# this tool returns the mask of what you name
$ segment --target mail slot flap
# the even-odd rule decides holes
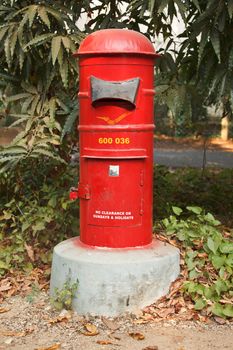
[[[147,149],[129,149],[125,150],[119,149],[102,149],[84,148],[83,156],[82,154],[81,157],[85,158],[89,158],[110,159],[136,159],[147,158],[148,156],[146,150]]]
[[[112,100],[110,99],[117,100],[122,100],[126,101],[130,103],[135,107],[135,102],[140,80],[139,78],[134,78],[129,80],[121,81],[108,81],[104,80],[91,76],[92,103],[102,100]]]

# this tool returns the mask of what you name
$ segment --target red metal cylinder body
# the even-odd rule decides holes
[[[79,95],[80,109],[79,129],[80,151],[80,180],[78,188],[78,196],[80,200],[80,240],[85,244],[93,246],[118,248],[144,246],[152,242],[152,210],[153,142],[154,119],[153,115],[154,79],[154,62],[156,54],[153,46],[147,38],[139,33],[127,30],[107,29],[92,33],[83,40],[78,51],[75,55],[79,57],[80,77]]]

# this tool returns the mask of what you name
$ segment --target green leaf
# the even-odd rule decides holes
[[[226,305],[223,309],[223,314],[228,317],[233,317],[233,305],[227,304],[229,305]]]
[[[56,35],[55,33],[48,33],[46,34],[38,35],[35,37],[24,46],[23,49],[25,50],[30,46],[32,46],[37,47],[35,46],[41,45],[46,42],[48,41]]]
[[[22,232],[26,231],[31,225],[31,222],[27,221],[23,223],[22,226]]]
[[[46,10],[45,6],[38,6],[38,14],[43,22],[46,24],[49,29],[50,29],[50,21],[47,13]]]
[[[225,277],[225,268],[222,266],[219,271],[219,277],[222,279],[226,278]]]
[[[220,296],[222,292],[224,292],[228,291],[228,287],[225,281],[219,278],[214,284],[215,289],[218,295]]]
[[[38,5],[30,5],[28,8],[27,15],[28,13],[28,19],[30,28],[31,28],[36,14],[37,13]]]
[[[53,38],[51,43],[52,55],[52,59],[53,65],[54,65],[58,56],[59,50],[60,52],[61,45],[61,41],[62,37],[61,36],[57,36]]]
[[[49,100],[49,111],[51,120],[52,122],[55,118],[56,104],[56,99],[57,98],[53,97]]]
[[[9,28],[8,24],[7,26],[2,27],[0,30],[0,42],[4,37]]]
[[[38,221],[37,223],[32,226],[33,231],[41,231],[45,229],[45,223],[42,221]]]
[[[0,269],[9,269],[9,266],[5,261],[1,260],[0,261]]]
[[[68,66],[67,61],[64,61],[62,65],[60,65],[60,73],[64,87],[67,87],[68,85]]]
[[[225,256],[214,255],[213,257],[212,255],[211,261],[213,265],[216,269],[220,269],[224,264],[225,262],[225,258],[226,260]]]
[[[186,209],[198,215],[200,215],[202,212],[202,208],[195,206],[189,206],[185,207],[188,208]]]
[[[201,274],[197,272],[196,269],[194,269],[189,272],[189,277],[191,280],[196,278]],[[189,270],[189,267],[188,268]]]
[[[210,39],[215,52],[217,57],[219,61],[221,60],[220,53],[220,40],[218,31],[215,29],[214,29],[211,34]]]
[[[194,308],[196,309],[194,310],[201,310],[205,307],[206,307],[207,304],[206,301],[201,298],[198,298],[195,302]]]
[[[21,155],[13,155],[9,156],[0,158],[0,163],[3,163],[8,162],[14,160],[19,160],[21,157]]]
[[[178,216],[184,211],[180,208],[175,206],[172,206],[172,209],[174,213]]]
[[[52,152],[41,148],[42,149],[37,149],[33,150],[32,154],[40,155],[42,156],[46,156],[50,158],[52,158],[58,161],[66,164],[66,162],[59,156],[53,153]]]
[[[170,0],[162,0],[157,11],[157,13],[162,13],[166,6],[167,8],[169,1]],[[153,2],[153,7],[151,7],[151,12],[153,12],[153,9],[155,4],[155,0]]]
[[[21,85],[24,90],[31,94],[37,94],[38,92],[36,87],[24,81],[22,81]]]
[[[170,86],[165,84],[164,85],[160,85],[156,86],[156,92],[157,94],[161,94],[169,89]]]
[[[28,93],[21,93],[19,94],[7,97],[7,101],[8,103],[11,102],[16,101],[22,99],[24,99],[32,95]]]
[[[216,253],[219,246],[219,242],[216,240],[212,239],[212,237],[208,237],[207,241],[207,245],[210,250],[215,254]]]
[[[215,303],[211,308],[211,310],[213,314],[218,316],[220,317],[224,317],[224,307],[219,303]]]
[[[222,253],[224,254],[228,254],[233,253],[233,242],[225,242],[221,244],[219,248]]]
[[[68,116],[66,119],[66,121],[62,130],[61,137],[61,141],[62,141],[65,135],[71,132],[75,122],[77,118],[77,113],[78,113],[76,109],[74,109]]]
[[[210,222],[212,225],[217,226],[221,224],[221,222],[215,219],[213,215],[211,213],[207,213],[204,217],[206,221]]]
[[[71,42],[69,38],[67,37],[62,36],[62,41],[64,46],[68,53],[70,51],[71,47]]]
[[[4,47],[5,55],[8,67],[12,66],[11,65],[11,58],[10,45],[10,41],[9,37],[7,37],[4,43]]]
[[[165,227],[168,227],[170,223],[168,219],[166,218],[162,220],[162,224],[163,223]]]
[[[229,59],[228,66],[230,70],[233,68],[233,47],[232,47],[229,55]]]
[[[9,147],[4,149],[0,151],[0,155],[13,154],[27,154],[27,149],[21,146],[11,146],[13,147]]]
[[[15,49],[16,43],[18,38],[18,34],[16,30],[11,36],[10,40],[10,44],[11,56],[13,57]]]
[[[19,61],[20,71],[22,71],[25,58],[25,55],[22,49],[20,47],[19,54]]]
[[[229,254],[226,260],[226,264],[230,267],[233,267],[233,254]]]
[[[230,19],[232,19],[233,13],[233,0],[228,0],[228,5],[227,3],[228,11]]]
[[[200,7],[199,2],[198,0],[192,0],[193,3],[199,11],[200,13],[201,11]]]

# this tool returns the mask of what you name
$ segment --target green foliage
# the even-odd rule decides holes
[[[70,310],[72,306],[72,302],[75,295],[77,291],[78,287],[78,279],[75,283],[71,283],[71,279],[69,278],[64,284],[63,289],[55,288],[54,293],[55,294],[51,299],[51,304],[58,310],[67,309],[65,310]]]
[[[155,220],[161,219],[172,213],[171,206],[177,206],[183,209],[191,203],[194,206],[204,207],[208,211],[217,216],[222,222],[232,228],[233,208],[233,193],[231,190],[233,182],[233,169],[216,170],[206,169],[205,176],[203,176],[202,171],[199,169],[178,168],[171,171],[166,167],[160,166],[156,166],[154,170],[154,216]]]
[[[7,116],[13,120],[12,126],[21,126],[23,130],[20,134],[6,150],[0,151],[0,157],[2,172],[14,168],[17,164],[30,158],[42,158],[46,157],[63,162],[64,148],[68,153],[67,142],[60,143],[60,138],[71,131],[67,128],[66,118],[74,120],[77,113],[76,91],[77,87],[77,71],[75,59],[72,54],[76,49],[80,41],[84,36],[75,24],[77,17],[76,11],[81,11],[75,2],[58,1],[55,6],[53,1],[39,2],[5,0],[0,8],[0,83],[4,106],[7,111]],[[62,131],[64,123],[66,128]]]
[[[189,277],[184,286],[184,292],[191,296],[195,304],[195,310],[201,310],[206,308],[207,312],[222,317],[233,317],[232,293],[233,287],[233,236],[224,236],[219,227],[220,223],[213,215],[196,206],[190,206],[186,208],[186,218],[179,217],[183,210],[173,206],[173,211],[175,215],[171,215],[162,221],[164,227],[167,235],[170,235],[181,241],[185,249],[185,262],[187,266]]]
[[[22,268],[26,270],[33,268],[33,264],[48,263],[51,257],[51,249],[53,245],[69,236],[78,235],[78,222],[77,203],[70,202],[68,192],[77,177],[76,169],[70,168],[66,166],[62,166],[55,162],[50,162],[49,165],[37,159],[35,159],[25,165],[17,167],[15,173],[8,173],[0,175],[0,195],[1,199],[0,208],[0,274],[4,274],[12,268]],[[35,251],[35,262],[28,258],[26,244],[32,246]],[[43,250],[47,247],[46,251]]]

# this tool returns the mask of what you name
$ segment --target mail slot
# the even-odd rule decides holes
[[[87,36],[80,45],[79,49],[75,54],[79,60],[80,84],[78,93],[80,108],[79,124],[80,168],[80,179],[77,190],[77,195],[80,199],[80,239],[82,243],[91,246],[117,248],[136,247],[148,245],[152,240],[152,208],[153,142],[154,120],[153,112],[154,84],[154,63],[156,55],[153,45],[144,35],[130,30],[108,29],[95,32]]]

